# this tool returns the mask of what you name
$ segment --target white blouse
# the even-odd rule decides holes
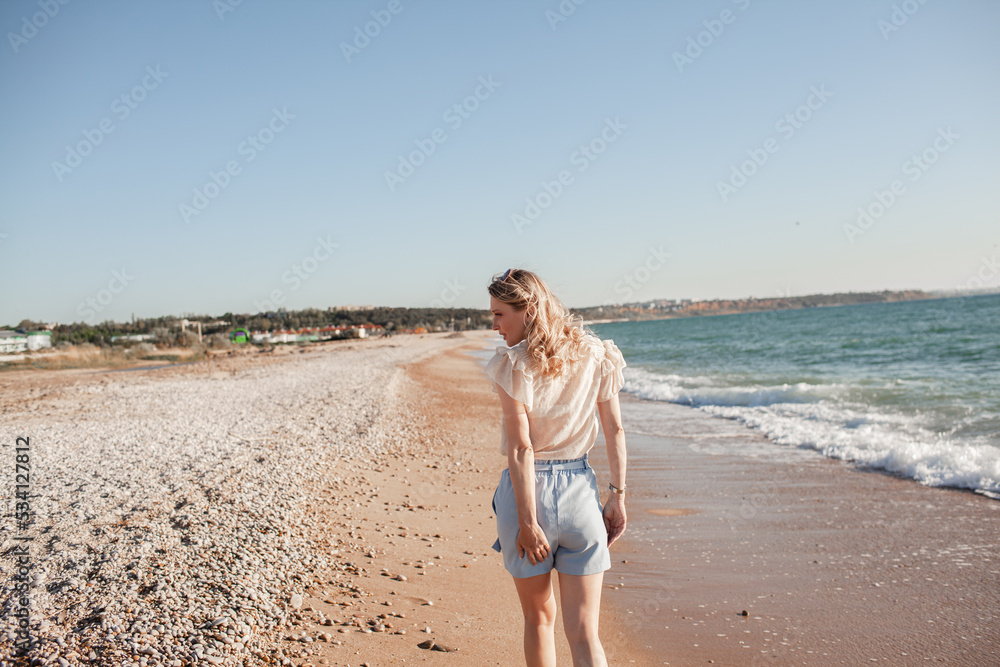
[[[623,369],[626,365],[624,358],[611,339],[604,341],[589,333],[585,339],[585,346],[591,353],[565,365],[561,374],[554,378],[541,376],[530,369],[525,340],[511,347],[499,346],[484,371],[491,381],[494,393],[499,385],[514,399],[524,404],[528,420],[531,446],[536,460],[575,459],[584,456],[594,445],[599,429],[597,403],[609,400],[620,391],[624,384]],[[501,422],[501,455],[507,455],[506,428]]]

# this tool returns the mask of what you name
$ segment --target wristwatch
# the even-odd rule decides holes
[[[624,494],[627,487],[627,485],[623,485],[623,487],[619,489],[612,484],[609,484],[609,490],[613,493],[620,494]]]

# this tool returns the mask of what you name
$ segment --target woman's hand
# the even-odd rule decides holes
[[[612,493],[604,507],[603,512],[603,516],[608,535],[608,546],[610,547],[625,531],[627,519],[623,494]]]
[[[519,557],[523,558],[526,554],[533,566],[545,560],[548,556],[550,552],[550,547],[544,533],[537,522],[526,527],[522,526],[520,530],[516,541]]]

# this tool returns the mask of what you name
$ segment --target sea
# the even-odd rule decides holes
[[[638,400],[629,405],[626,432],[671,437],[674,420],[664,404],[682,405],[721,420],[730,420],[765,436],[765,446],[756,448],[754,455],[793,458],[806,452],[905,477],[925,485],[962,488],[1000,499],[1000,294],[656,320],[590,324],[600,338],[614,340],[626,360],[624,391]],[[734,447],[747,447],[742,439],[730,439]],[[726,440],[715,440],[713,447],[726,448]]]

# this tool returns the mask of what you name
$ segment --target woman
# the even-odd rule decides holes
[[[501,452],[509,460],[493,498],[499,536],[493,548],[502,553],[506,570],[513,576],[524,616],[524,648],[527,665],[555,665],[554,624],[557,610],[551,580],[551,569],[558,571],[564,627],[575,665],[607,665],[597,632],[603,572],[611,566],[608,548],[626,530],[625,496],[626,447],[617,393],[623,385],[624,358],[612,341],[601,341],[572,316],[535,273],[511,268],[488,285],[494,329],[500,333],[509,347],[501,347],[485,368],[502,405]],[[608,499],[602,508],[594,470],[587,463],[587,454],[597,438],[597,410],[606,440],[611,481]]]

